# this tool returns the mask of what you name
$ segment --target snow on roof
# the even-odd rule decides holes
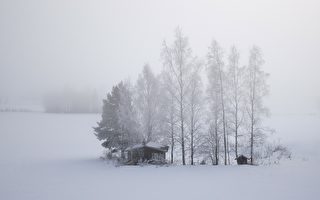
[[[147,147],[158,150],[163,151],[167,151],[164,149],[162,149],[166,147],[167,146],[163,145],[153,142],[149,142],[145,144],[137,144],[131,147],[129,147],[126,149],[127,151],[141,148],[146,147]]]
[[[154,148],[159,148],[159,149],[164,147],[166,146],[153,142],[148,142],[146,145],[146,146]]]

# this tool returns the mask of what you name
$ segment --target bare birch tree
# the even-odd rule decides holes
[[[207,89],[208,103],[209,113],[208,111],[209,125],[208,136],[207,140],[209,143],[209,148],[211,149],[210,154],[211,159],[213,164],[218,165],[219,163],[220,134],[221,118],[221,113],[220,92],[220,88],[219,73],[217,68],[215,67],[209,67],[207,68],[208,84]]]
[[[202,82],[200,74],[201,67],[201,63],[196,61],[195,61],[190,79],[190,89],[188,95],[188,115],[189,121],[188,119],[190,138],[190,164],[194,166],[194,155],[198,140],[199,140],[197,136],[198,136],[201,126],[202,108],[203,104],[202,93]]]
[[[208,59],[208,67],[212,72],[217,73],[218,77],[214,77],[219,79],[219,86],[220,90],[219,91],[221,108],[222,116],[222,125],[223,137],[224,157],[224,164],[227,165],[227,145],[226,114],[226,106],[225,85],[225,75],[223,57],[223,51],[217,41],[213,40],[210,47],[209,48],[209,52],[207,57]],[[207,78],[211,79],[211,76]]]
[[[244,112],[244,99],[243,95],[244,89],[244,67],[240,67],[239,65],[239,61],[240,55],[236,47],[232,45],[230,52],[228,60],[228,73],[227,71],[228,77],[229,87],[228,91],[229,101],[230,102],[229,107],[230,114],[231,116],[229,120],[230,129],[234,134],[235,156],[237,159],[238,155],[238,140],[240,127],[243,120]]]
[[[179,112],[180,133],[180,138],[182,157],[182,164],[184,165],[186,164],[185,157],[185,122],[186,118],[185,114],[186,104],[186,95],[188,91],[190,71],[191,71],[192,53],[191,49],[188,43],[188,38],[183,35],[181,30],[177,27],[175,34],[175,39],[172,46],[168,46],[166,42],[164,41],[161,55],[164,67],[164,70],[167,74],[171,83],[172,89],[171,93],[177,103]]]
[[[255,163],[254,162],[254,147],[257,141],[262,138],[264,133],[261,124],[262,116],[267,114],[268,112],[267,108],[263,104],[263,98],[268,94],[268,90],[267,79],[269,75],[265,72],[261,68],[264,62],[261,51],[258,47],[254,46],[250,51],[249,63],[246,71],[247,95],[248,99],[247,106],[247,110],[249,119],[250,139],[250,154],[251,164]]]
[[[161,132],[164,133],[164,140],[168,140],[167,141],[170,145],[170,163],[174,163],[174,152],[176,137],[178,117],[177,112],[177,108],[175,98],[173,95],[174,94],[172,89],[173,89],[171,84],[170,78],[167,73],[161,73],[159,77],[160,83],[160,95],[158,101],[159,99],[160,105],[160,113],[159,111],[160,116]]]

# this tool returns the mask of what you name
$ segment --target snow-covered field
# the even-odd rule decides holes
[[[304,199],[313,200],[320,199],[320,174],[319,170],[320,160],[318,146],[320,142],[320,116],[275,116],[267,122],[276,129],[281,140],[290,147],[294,154],[294,159],[279,165],[254,167],[250,166],[205,166],[139,167],[114,167],[98,159],[103,149],[92,133],[92,128],[99,119],[100,115],[47,114],[41,113],[0,113],[0,199],[8,200],[15,199],[39,200],[48,199],[148,199],[236,199],[264,199],[299,200]]]

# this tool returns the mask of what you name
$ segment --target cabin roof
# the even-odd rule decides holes
[[[148,148],[153,149],[158,151],[167,152],[168,149],[167,146],[163,145],[153,142],[149,142],[145,144],[141,143],[143,144],[137,144],[127,148],[126,151],[130,151],[143,148]]]

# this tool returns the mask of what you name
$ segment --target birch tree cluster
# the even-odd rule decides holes
[[[168,161],[172,163],[191,164],[211,164],[215,165],[222,164],[227,165],[235,163],[235,159],[240,155],[244,155],[250,158],[250,164],[256,164],[261,156],[261,148],[265,143],[267,134],[271,130],[264,126],[263,120],[269,113],[263,102],[269,91],[267,80],[269,75],[263,70],[264,59],[260,48],[256,46],[251,47],[246,63],[240,63],[240,53],[236,46],[232,46],[227,50],[223,49],[216,40],[212,41],[208,48],[207,55],[202,58],[196,57],[193,53],[187,37],[177,27],[172,44],[164,40],[161,51],[161,59],[163,67],[161,73],[155,74],[147,63],[135,83],[121,82],[114,86],[111,91],[103,101],[102,119],[94,129],[98,139],[102,141],[102,145],[109,149],[118,149],[123,152],[126,148],[143,141],[148,142],[158,142],[169,146]]]

